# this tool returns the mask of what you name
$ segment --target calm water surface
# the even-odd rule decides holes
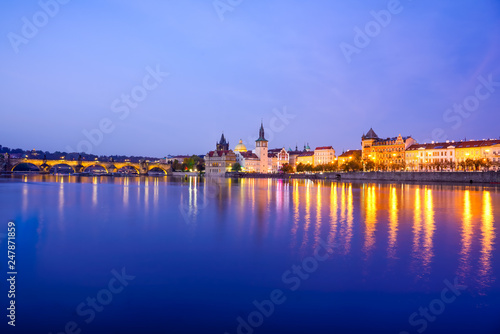
[[[500,189],[496,187],[432,185],[332,183],[323,181],[246,179],[242,180],[178,180],[166,177],[116,178],[36,175],[0,178],[0,247],[5,255],[7,221],[15,221],[17,229],[16,332],[21,333],[388,333],[500,333],[500,255],[497,245],[500,220]],[[0,304],[5,311],[7,286],[3,280]],[[5,278],[7,261],[4,255],[0,267]],[[7,328],[4,311],[1,328]],[[115,278],[125,273],[123,284]],[[273,296],[279,303],[266,302]]]

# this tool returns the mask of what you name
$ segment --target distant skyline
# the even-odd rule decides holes
[[[372,127],[380,137],[411,136],[418,141],[500,138],[500,2],[493,0],[476,2],[438,1],[321,1],[310,3],[299,1],[244,1],[231,5],[226,1],[105,1],[97,3],[70,1],[43,0],[1,3],[0,22],[1,87],[2,127],[0,131],[0,144],[11,148],[40,149],[46,151],[66,151],[80,147],[98,155],[165,156],[169,154],[204,154],[214,148],[223,131],[232,149],[241,138],[251,150],[262,119],[271,148],[303,146],[306,142],[312,147],[332,145],[336,151],[360,148],[361,136]]]

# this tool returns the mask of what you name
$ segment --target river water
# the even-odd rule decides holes
[[[497,246],[500,220],[500,188],[492,186],[349,183],[304,180],[230,179],[175,179],[171,177],[137,177],[125,178],[32,175],[28,176],[7,176],[0,179],[0,249],[7,256],[7,222],[12,221],[16,227],[16,333],[399,333],[500,333],[500,253]],[[3,310],[8,306],[8,286],[3,279],[0,305]],[[7,275],[7,257],[2,255],[2,277]],[[11,329],[4,311],[2,328]]]

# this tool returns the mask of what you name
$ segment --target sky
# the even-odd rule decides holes
[[[500,1],[412,0],[369,1],[233,0],[107,1],[27,0],[2,2],[0,6],[0,58],[1,116],[0,145],[16,148],[84,152],[102,155],[139,155],[161,157],[180,154],[204,154],[213,149],[223,132],[233,149],[241,138],[249,150],[254,148],[262,120],[270,148],[332,145],[339,154],[348,149],[360,149],[361,136],[372,127],[380,137],[411,136],[419,142],[470,139],[500,138]]]

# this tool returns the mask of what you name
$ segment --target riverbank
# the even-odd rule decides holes
[[[291,178],[296,179],[320,179],[344,181],[383,181],[437,183],[472,183],[495,184],[500,184],[500,172],[489,171],[487,172],[335,172],[307,174],[271,174],[249,173],[227,172],[225,176],[228,178],[268,178],[287,179]]]

